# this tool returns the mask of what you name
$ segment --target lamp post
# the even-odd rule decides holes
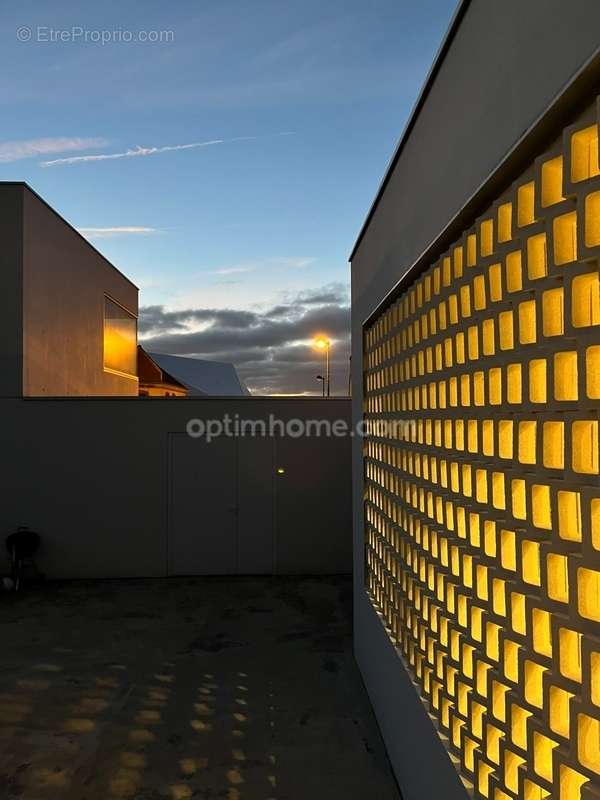
[[[315,345],[317,349],[325,352],[325,379],[323,382],[323,396],[330,397],[330,354],[331,342],[326,336],[318,336],[315,340]]]
[[[325,394],[325,378],[321,375],[317,375],[316,378],[317,380],[322,382],[322,395],[324,398]]]

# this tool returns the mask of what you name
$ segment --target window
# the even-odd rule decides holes
[[[104,355],[103,359],[104,369],[116,372],[133,377],[137,376],[137,321],[136,317],[108,297],[105,297],[104,312],[104,334],[103,341]]]

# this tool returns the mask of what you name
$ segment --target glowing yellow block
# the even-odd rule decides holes
[[[525,683],[525,699],[529,704],[541,709],[543,706],[543,676],[547,669],[533,661],[526,660],[524,665]]]
[[[484,257],[491,255],[493,251],[494,222],[490,219],[482,222],[480,228],[480,246],[481,256]]]
[[[511,484],[512,512],[517,519],[526,519],[526,504],[525,481],[521,479],[512,479]]]
[[[502,243],[510,240],[512,235],[512,203],[509,202],[499,205],[497,218],[498,230],[498,241]]]
[[[575,421],[572,426],[572,467],[575,472],[586,474],[598,474],[598,421]]]
[[[504,781],[508,789],[515,793],[517,793],[519,789],[519,767],[525,763],[525,759],[508,750],[505,750],[504,765]]]
[[[453,294],[448,299],[448,312],[449,320],[451,324],[456,324],[458,321],[458,300],[457,295]]]
[[[565,765],[560,765],[559,779],[560,795],[559,800],[581,800],[581,789],[588,781],[587,777]]]
[[[506,722],[506,695],[509,689],[510,688],[496,681],[492,681],[492,712],[494,717],[502,722]]]
[[[591,696],[591,700],[595,705],[600,706],[600,652],[592,652],[590,657],[591,675],[590,673]]]
[[[587,196],[585,203],[585,242],[587,247],[594,247],[600,244],[600,190]]]
[[[534,731],[533,736],[533,766],[535,773],[551,783],[553,779],[553,758],[552,754],[554,749],[559,744],[540,733]]]
[[[506,283],[508,292],[512,293],[522,289],[522,256],[520,250],[508,254],[506,257]]]
[[[555,264],[560,265],[572,262],[577,260],[577,215],[575,211],[555,218],[553,222],[554,254],[554,260]]]
[[[467,285],[461,287],[460,293],[461,305],[461,313],[463,317],[470,317],[472,312],[471,311],[471,300],[470,287]]]
[[[495,325],[493,319],[486,319],[482,325],[482,348],[484,355],[489,356],[495,354]]]
[[[600,572],[581,567],[577,571],[578,597],[578,609],[581,616],[600,623]]]
[[[488,499],[488,487],[487,474],[486,470],[480,469],[476,469],[476,499],[482,503],[487,503]]]
[[[505,483],[504,474],[500,472],[494,472],[492,475],[492,503],[495,509],[506,509],[505,488]]]
[[[550,793],[537,784],[527,779],[523,783],[524,792],[524,796],[523,800],[546,800],[546,798],[550,797]]]
[[[489,621],[486,625],[486,652],[489,658],[497,662],[499,661],[499,640],[500,626]],[[480,667],[487,669],[489,665],[480,664]],[[483,694],[480,690],[478,685],[478,691]],[[478,675],[478,681],[479,679],[479,673]]]
[[[533,643],[534,650],[539,653],[548,657],[552,657],[552,635],[551,618],[550,613],[542,609],[532,609]]]
[[[480,761],[478,767],[477,786],[480,793],[483,797],[488,798],[489,796],[489,777],[494,772],[494,768],[486,764],[482,761]]]
[[[503,295],[502,292],[502,271],[501,264],[498,263],[490,266],[488,273],[490,296],[491,301],[494,302],[501,300]]]
[[[509,680],[516,684],[519,682],[519,655],[520,645],[505,638],[504,645],[504,673]]]
[[[523,421],[519,423],[518,432],[518,440],[519,444],[518,455],[519,462],[525,464],[536,464],[536,431],[537,423],[534,421]]]
[[[464,766],[468,772],[472,773],[474,769],[474,755],[477,749],[478,745],[476,741],[465,736],[464,741],[464,751],[463,749]]]
[[[455,338],[456,348],[456,359],[457,363],[461,364],[465,364],[465,345],[464,343],[465,339],[464,332],[457,333]]]
[[[529,364],[529,385],[530,401],[534,403],[546,403],[547,397],[546,359],[533,359]]]
[[[559,202],[564,199],[562,192],[563,170],[563,156],[558,156],[542,164],[541,179],[542,184],[541,197],[541,204],[544,208]]]
[[[598,145],[598,125],[593,125],[575,133],[571,138],[571,178],[572,182],[577,182],[591,178],[600,175]]]
[[[482,310],[486,308],[486,297],[485,278],[483,275],[479,275],[474,279],[473,286],[473,305],[476,310]]]
[[[556,400],[565,401],[572,401],[578,399],[578,378],[577,355],[577,351],[567,351],[554,354],[554,395]]]
[[[463,250],[462,246],[459,246],[454,249],[453,256],[454,274],[455,278],[460,278],[463,274]]]
[[[564,334],[564,292],[562,288],[558,288],[545,291],[542,296],[543,335],[548,337]]]
[[[513,455],[513,422],[508,420],[501,420],[499,423],[499,457],[505,459],[512,459]]]
[[[575,327],[585,327],[600,324],[600,285],[597,271],[577,276],[573,279],[572,286],[572,322]]]
[[[500,616],[506,616],[506,588],[505,581],[499,578],[494,578],[492,581],[492,606],[494,613]]]
[[[504,738],[504,735],[502,731],[489,723],[486,726],[486,738],[487,746],[486,755],[489,760],[498,765],[500,762],[500,740]]]
[[[509,404],[520,404],[522,401],[522,368],[520,364],[509,364],[507,368],[507,399]]]
[[[535,183],[532,181],[518,188],[517,195],[517,218],[518,226],[521,227],[531,224],[535,221],[534,206],[535,208]]]
[[[446,287],[450,285],[452,277],[451,261],[450,257],[445,257],[443,260],[442,265],[443,285]]]
[[[533,524],[537,527],[550,530],[552,526],[550,491],[550,487],[545,485],[533,485],[532,490],[532,518]]]
[[[514,743],[523,750],[527,749],[527,719],[532,716],[532,713],[515,704],[511,705],[511,738]]]
[[[581,653],[581,634],[575,631],[564,628],[559,628],[559,661],[561,674],[567,678],[574,681],[581,682],[582,678]]]
[[[514,531],[506,530],[502,530],[500,534],[500,541],[501,563],[503,568],[512,571],[516,571],[516,537]]]
[[[500,367],[490,369],[488,373],[489,395],[489,403],[492,405],[502,405],[502,372]],[[493,447],[491,453],[493,456]]]
[[[484,389],[485,385],[483,372],[479,371],[474,373],[473,378],[473,385],[474,405],[482,407],[485,403],[485,396]]]
[[[487,709],[482,705],[474,701],[471,706],[471,726],[473,735],[479,739],[481,739],[483,735],[483,716]]]
[[[526,635],[527,629],[526,606],[525,601],[525,596],[517,592],[513,592],[511,595],[511,624],[514,631],[522,635]]]
[[[519,340],[521,344],[536,343],[536,305],[535,300],[531,300],[520,303],[518,307],[519,317]]]
[[[555,733],[568,739],[570,735],[570,700],[574,695],[559,687],[555,686],[551,686],[549,690],[549,722],[551,730]]]
[[[581,764],[591,770],[600,775],[600,721],[585,714],[578,714],[577,738],[578,758]]]
[[[513,312],[510,310],[499,313],[499,345],[501,350],[508,350],[513,349],[514,345],[513,316]]]
[[[564,422],[556,422],[548,421],[543,423],[543,463],[546,468],[560,469],[564,469]]]
[[[559,524],[559,536],[563,539],[573,541],[582,541],[582,533],[581,497],[578,492],[564,491],[559,491],[557,496]]]
[[[551,599],[559,602],[568,603],[569,599],[568,568],[568,560],[566,556],[560,554],[548,553],[547,560],[548,594]]]
[[[533,280],[541,278],[547,275],[547,257],[546,234],[542,233],[529,238],[527,241],[527,265],[529,278]]]
[[[467,238],[467,266],[471,267],[476,265],[477,259],[477,239],[476,234],[470,234]]]
[[[596,345],[586,348],[586,391],[588,398],[595,399],[600,399],[600,346]]]
[[[523,540],[521,549],[522,553],[522,560],[523,580],[527,583],[538,586],[541,585],[540,564],[540,547],[539,543],[527,540]]]

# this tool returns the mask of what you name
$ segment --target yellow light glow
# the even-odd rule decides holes
[[[380,437],[374,423],[365,440],[365,583],[371,599],[399,651],[463,781],[488,800],[582,800],[600,773],[600,648],[593,635],[600,620],[600,489],[600,422],[596,415],[600,389],[600,276],[597,265],[600,248],[600,170],[595,106],[590,105],[583,129],[556,130],[556,145],[546,153],[538,152],[527,168],[481,216],[466,223],[465,232],[406,289],[400,288],[364,329],[365,417],[375,423],[379,416],[401,422],[398,437]]]
[[[324,350],[330,347],[331,343],[329,339],[325,336],[320,335],[315,337],[313,341],[314,347],[320,350]]]

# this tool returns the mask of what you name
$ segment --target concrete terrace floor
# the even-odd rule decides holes
[[[396,800],[399,796],[351,650],[351,582],[344,578],[184,579],[55,583],[0,597],[0,798],[28,800],[183,800],[187,798],[222,798],[229,800]]]

